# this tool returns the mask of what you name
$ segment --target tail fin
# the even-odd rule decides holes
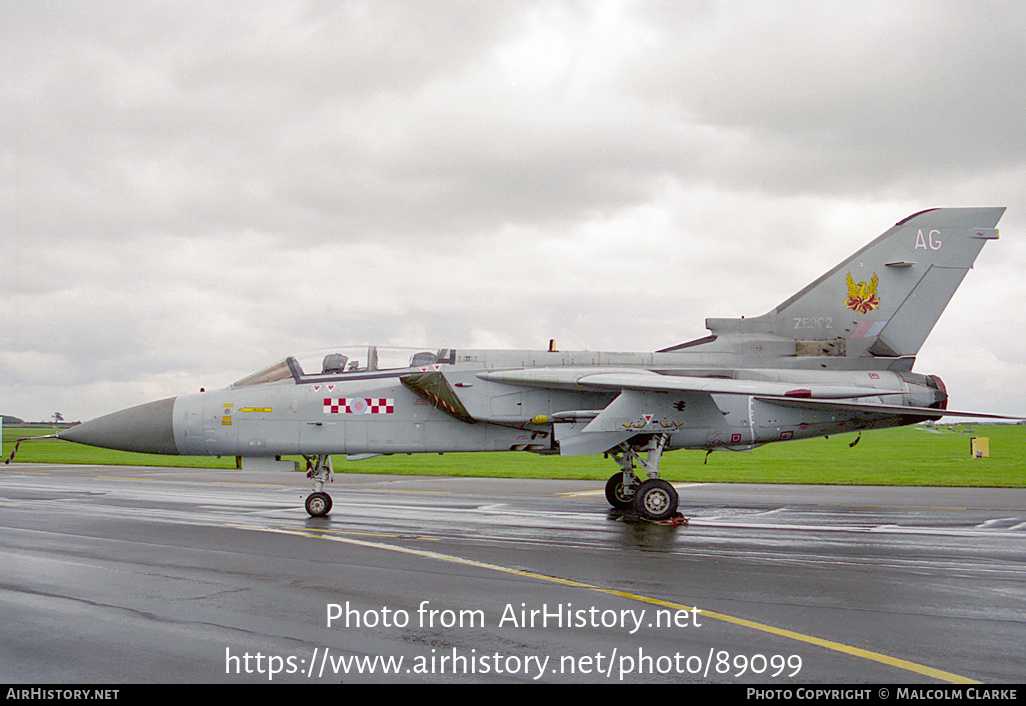
[[[795,340],[797,355],[843,356],[849,358],[915,356],[987,240],[999,237],[995,227],[1006,209],[1002,207],[932,209],[909,216],[770,312],[760,317],[741,319],[707,319],[706,326],[715,334],[743,333],[764,334]]]

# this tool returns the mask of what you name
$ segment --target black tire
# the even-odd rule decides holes
[[[641,484],[635,494],[633,501],[634,509],[642,516],[651,520],[665,520],[676,514],[679,498],[677,493],[670,483],[661,479],[648,479]]]
[[[315,492],[306,498],[305,507],[307,512],[313,517],[322,517],[327,515],[330,511],[332,507],[332,502],[331,498],[327,493],[319,492]]]
[[[633,503],[634,493],[626,491],[623,484],[623,472],[617,472],[607,482],[605,488],[605,496],[612,507],[616,509],[623,510],[631,508]]]

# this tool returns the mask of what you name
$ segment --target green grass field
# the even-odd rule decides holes
[[[939,426],[933,431],[915,427],[865,432],[854,449],[848,446],[857,436],[851,433],[824,438],[773,444],[743,453],[720,450],[708,456],[702,451],[678,451],[665,454],[661,465],[662,477],[675,482],[732,482],[855,485],[1026,487],[1026,426],[980,425],[972,426]],[[605,480],[617,469],[613,461],[597,457],[562,458],[524,453],[457,453],[384,456],[349,463],[341,456],[333,457],[335,472]],[[15,462],[174,466],[206,468],[235,468],[235,458],[157,456],[104,450],[56,440],[22,442]],[[53,433],[49,429],[32,428],[4,428],[2,452],[6,460],[18,438]],[[970,440],[972,436],[989,437],[990,459],[970,459]]]

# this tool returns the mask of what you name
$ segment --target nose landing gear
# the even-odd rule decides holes
[[[329,455],[319,455],[317,456],[305,456],[308,471],[306,476],[314,481],[315,490],[306,498],[305,509],[313,517],[324,517],[329,513],[332,507],[332,498],[323,490],[324,482],[332,482],[332,467]]]

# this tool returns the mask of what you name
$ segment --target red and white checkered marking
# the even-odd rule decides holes
[[[394,398],[324,398],[323,409],[325,414],[394,414]]]

